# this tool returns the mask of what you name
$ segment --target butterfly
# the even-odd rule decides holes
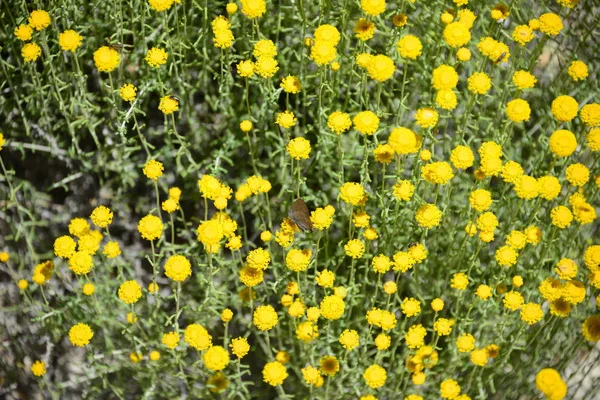
[[[306,204],[301,198],[297,198],[288,212],[288,217],[303,231],[307,232],[311,232],[313,228],[313,225],[310,219],[310,216],[308,208]]]

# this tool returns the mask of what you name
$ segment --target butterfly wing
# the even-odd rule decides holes
[[[288,212],[288,216],[302,231],[309,232],[313,230],[313,225],[310,219],[310,216],[308,208],[305,202],[299,197],[293,204]]]

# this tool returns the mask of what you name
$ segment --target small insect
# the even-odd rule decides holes
[[[503,60],[507,53],[505,52],[504,52],[493,62],[496,64],[497,64]]]
[[[170,98],[178,102],[179,103],[181,103],[180,99],[176,96],[172,95],[169,95],[169,99]]]
[[[308,208],[306,204],[301,197],[295,200],[292,206],[288,212],[288,216],[302,231],[307,232],[311,232],[313,228],[313,225],[310,219],[310,216]]]

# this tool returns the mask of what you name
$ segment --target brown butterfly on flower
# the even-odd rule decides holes
[[[311,232],[313,229],[313,225],[310,219],[310,214],[308,208],[306,204],[301,197],[295,200],[292,206],[288,212],[288,216],[302,231],[307,232]]]

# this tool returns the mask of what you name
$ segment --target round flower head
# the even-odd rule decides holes
[[[94,224],[100,228],[105,228],[112,223],[113,214],[111,210],[107,207],[103,206],[97,206],[93,211],[90,218]]]
[[[82,323],[78,323],[70,328],[69,333],[69,339],[73,346],[83,347],[87,345],[91,340],[94,335],[92,330],[89,325]]]
[[[114,49],[107,46],[103,46],[94,52],[94,61],[97,69],[101,72],[112,72],[116,68],[120,61],[120,56],[118,52]]]
[[[329,24],[323,24],[316,28],[314,35],[316,42],[327,43],[332,46],[337,46],[341,38],[339,30],[335,27]]]
[[[288,110],[285,111],[277,114],[276,121],[276,123],[280,126],[285,129],[291,128],[297,124],[297,120],[293,112]]]
[[[571,155],[575,151],[577,147],[577,143],[575,135],[571,132],[567,130],[557,130],[550,135],[549,143],[550,149],[552,153],[559,157],[566,157]]]
[[[566,170],[566,178],[568,182],[572,185],[577,186],[583,186],[589,181],[590,175],[589,169],[584,165],[580,163],[576,163],[568,166]]]
[[[458,102],[457,97],[454,91],[446,89],[437,91],[435,99],[436,105],[441,108],[447,110],[452,110],[456,108]]]
[[[242,77],[249,78],[253,76],[254,74],[254,64],[252,61],[246,60],[241,60],[237,65],[237,73]]]
[[[274,58],[265,56],[260,56],[254,64],[254,71],[260,76],[265,79],[272,78],[279,69],[279,64]]]
[[[386,8],[386,0],[361,0],[361,5],[360,3],[361,8],[367,15],[372,16],[376,16],[384,12]]]
[[[274,308],[270,305],[263,305],[256,308],[253,315],[253,323],[259,330],[263,331],[267,331],[273,328],[278,322],[278,317],[276,312]]]
[[[311,47],[310,58],[319,66],[328,65],[332,63],[336,59],[337,55],[337,51],[335,46],[332,45],[328,42],[318,41]]]
[[[175,1],[176,0],[148,0],[149,6],[154,10],[159,12],[164,11],[169,9]]]
[[[171,350],[176,348],[178,345],[180,341],[180,337],[178,333],[176,332],[169,332],[165,334],[164,334],[162,338],[162,343]]]
[[[73,30],[69,30],[62,32],[59,36],[59,44],[62,50],[67,51],[75,52],[81,45],[82,41],[82,36]]]
[[[253,55],[257,58],[262,56],[271,57],[275,57],[277,54],[277,49],[275,45],[271,40],[267,40],[263,39],[258,41],[254,46],[253,51]]]
[[[440,383],[440,396],[444,399],[456,399],[460,393],[461,389],[457,381],[452,379],[446,379]]]
[[[392,23],[397,27],[402,27],[406,25],[408,21],[408,18],[406,14],[400,13],[401,14],[396,14],[392,19]]]
[[[30,13],[28,20],[28,24],[33,28],[39,31],[44,29],[49,26],[51,22],[51,18],[48,12],[41,10],[35,10]]]
[[[229,15],[233,15],[234,14],[238,11],[238,7],[236,3],[232,2],[226,5],[226,10]]]
[[[506,106],[506,112],[508,117],[511,121],[519,123],[520,122],[528,121],[530,117],[531,111],[530,107],[527,101],[522,99],[516,99],[508,102]]]
[[[388,141],[390,145],[398,155],[416,153],[421,146],[422,140],[420,136],[416,134],[411,130],[407,128],[404,127],[394,128],[390,134]]]
[[[32,39],[33,29],[31,26],[25,24],[21,24],[15,28],[13,32],[16,38],[17,37],[19,40],[24,41],[28,41]]]
[[[263,380],[267,383],[272,386],[277,386],[283,384],[284,380],[289,376],[287,372],[286,368],[282,363],[278,361],[273,361],[275,362],[270,362],[265,365],[262,372],[263,374]]]
[[[357,206],[365,199],[366,195],[364,188],[360,184],[353,182],[348,182],[343,184],[340,190],[340,196],[343,201],[354,206]]]
[[[344,247],[345,253],[348,256],[356,259],[361,258],[364,253],[365,249],[365,245],[364,244],[361,240],[357,239],[353,239],[349,241],[348,241]]]
[[[537,389],[543,393],[547,399],[554,400],[561,400],[567,395],[567,386],[557,371],[551,368],[546,368],[540,370],[537,374],[535,380]]]
[[[581,61],[578,60],[571,62],[568,68],[568,75],[575,81],[579,81],[583,80],[588,77],[588,73],[589,74],[587,65]]]
[[[22,47],[21,54],[23,58],[26,62],[34,62],[38,59],[42,52],[40,46],[35,43],[27,43]]]
[[[580,115],[581,120],[589,127],[595,127],[600,126],[600,104],[595,103],[587,104],[581,108]]]
[[[461,272],[459,273],[455,273],[452,278],[451,283],[451,287],[457,290],[465,290],[469,283],[469,280],[466,274],[465,274]]]
[[[141,286],[135,280],[131,280],[125,282],[121,284],[118,291],[118,298],[127,304],[133,304],[137,302],[141,298],[142,294]]]
[[[133,84],[127,83],[121,86],[119,90],[119,94],[121,98],[125,101],[132,102],[136,97],[137,93],[137,89]]]
[[[38,360],[36,360],[32,365],[30,369],[33,375],[37,377],[39,377],[45,375],[47,371],[46,370],[46,366],[45,362]]]
[[[439,117],[438,113],[432,108],[426,107],[427,108],[422,108],[418,110],[415,114],[416,124],[423,128],[431,128],[435,127],[438,121]]]
[[[180,282],[184,281],[187,277],[191,275],[191,264],[188,259],[183,256],[179,255],[173,255],[168,258],[166,262],[164,267],[166,276],[175,281]]]
[[[562,95],[553,100],[551,107],[553,116],[558,120],[562,122],[566,122],[570,121],[577,116],[579,106],[577,102],[574,98],[570,96]]]
[[[55,255],[64,259],[69,259],[74,253],[76,248],[76,244],[74,240],[69,236],[61,236],[55,240],[54,245],[54,253]]]
[[[444,39],[448,45],[454,48],[458,48],[464,46],[469,42],[471,38],[471,34],[468,27],[464,23],[458,22],[453,22],[446,25],[444,29],[443,34]]]
[[[542,309],[540,305],[535,303],[527,303],[522,306],[520,314],[521,320],[525,322],[529,325],[535,324],[541,320],[544,315]]]
[[[353,30],[355,34],[355,37],[362,41],[366,41],[373,38],[376,30],[375,24],[371,21],[364,18],[360,18],[355,25]]]
[[[529,72],[524,70],[519,70],[514,73],[512,77],[512,81],[520,90],[532,88],[536,85],[537,80],[535,76]]]
[[[312,251],[308,249],[303,250],[297,249],[291,249],[286,256],[285,263],[288,268],[293,271],[298,272],[306,271],[311,259]]]
[[[472,93],[477,94],[485,94],[491,89],[492,85],[491,80],[488,75],[482,72],[476,72],[470,76],[468,80],[468,88]]]
[[[158,68],[166,63],[168,58],[168,53],[164,49],[153,47],[147,53],[145,59],[149,66],[153,68]]]
[[[547,35],[551,36],[555,36],[559,34],[563,28],[563,24],[559,16],[553,13],[545,13],[539,17],[540,30]]]
[[[327,124],[330,130],[339,135],[344,132],[345,132],[351,127],[352,123],[349,114],[340,111],[336,111],[329,115]]]
[[[383,82],[389,80],[393,75],[395,70],[395,66],[394,61],[390,57],[383,55],[377,55],[373,56],[367,68],[368,73],[371,78],[379,82]]]
[[[229,346],[231,347],[233,353],[236,357],[240,359],[247,355],[250,350],[250,347],[246,338],[240,337],[238,338],[233,338]]]
[[[85,283],[82,288],[82,292],[87,296],[92,296],[95,291],[95,286],[91,283]]]
[[[600,315],[594,315],[585,319],[584,323],[582,325],[582,331],[585,339],[591,342],[596,342],[600,341]]]
[[[456,71],[452,66],[446,65],[441,65],[433,70],[432,79],[432,83],[435,90],[450,90],[455,88],[458,82],[458,75]]]
[[[220,371],[224,369],[229,363],[229,354],[227,350],[221,346],[213,346],[204,352],[203,357],[204,364],[206,368],[212,371]]]
[[[519,25],[514,28],[512,35],[513,40],[517,43],[523,46],[527,45],[530,41],[534,39],[535,36],[532,29],[527,25]]]
[[[163,96],[160,100],[158,108],[163,114],[168,115],[172,114],[177,111],[178,111],[179,107],[179,101],[176,97],[171,95],[166,95],[168,96]]]
[[[265,0],[241,0],[242,12],[245,16],[251,19],[257,18],[262,16],[266,11],[266,4]]]
[[[470,168],[473,164],[474,160],[474,156],[472,151],[470,147],[466,146],[459,145],[453,149],[451,155],[450,160],[454,166],[458,169],[465,169]]]
[[[421,42],[417,36],[412,35],[408,34],[410,35],[406,35],[399,40],[397,44],[397,49],[400,54],[402,58],[409,59],[413,60],[420,56],[422,52],[422,46]]]
[[[147,215],[140,220],[138,224],[138,229],[143,239],[148,240],[156,240],[162,235],[163,227],[162,221],[159,217],[152,215]]]
[[[343,314],[345,309],[345,305],[343,299],[336,295],[329,295],[322,300],[320,304],[321,314],[325,319],[332,320],[336,320],[340,318]]]
[[[369,110],[360,112],[353,118],[353,122],[355,127],[360,133],[368,135],[373,135],[377,130],[379,126],[380,121],[376,114]]]
[[[373,364],[367,368],[363,374],[363,377],[367,385],[371,388],[376,389],[381,387],[386,384],[387,377],[387,373],[385,369],[377,364]]]
[[[184,334],[184,341],[196,350],[201,351],[205,350],[212,346],[212,337],[205,328],[205,327],[199,324],[191,324],[186,327]]]
[[[288,75],[287,77],[283,78],[281,83],[280,86],[286,93],[289,93],[296,94],[301,92],[302,86],[300,80],[295,76]]]
[[[345,329],[339,337],[339,341],[346,350],[352,350],[359,346],[359,335],[357,331],[353,330]]]
[[[438,207],[434,204],[424,204],[417,209],[416,218],[417,222],[420,227],[429,229],[438,226],[441,220],[442,214]]]
[[[93,262],[92,257],[88,252],[84,251],[76,251],[69,259],[69,267],[74,273],[78,275],[82,275],[87,274],[91,270],[93,266]]]
[[[456,56],[459,61],[465,62],[470,60],[472,56],[472,55],[471,51],[468,48],[462,47],[458,49],[456,53]]]

